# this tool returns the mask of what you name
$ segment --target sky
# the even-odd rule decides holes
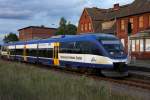
[[[126,4],[131,3],[135,0],[0,0],[0,43],[5,35],[8,33],[12,32],[18,34],[18,31],[16,30],[29,26],[39,26],[43,25],[49,27],[53,27],[57,28],[59,25],[60,18],[63,17],[65,18],[73,24],[78,25],[78,21],[81,15],[84,8],[86,7],[90,7],[107,8],[113,7],[113,4],[118,3],[121,5],[125,5]]]

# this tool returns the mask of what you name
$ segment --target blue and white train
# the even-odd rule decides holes
[[[34,40],[30,41],[20,42],[5,44],[2,46],[1,53],[1,57],[7,59],[21,61],[33,63],[39,63],[43,64],[48,65],[63,67],[79,68],[85,68],[96,69],[100,71],[103,75],[110,77],[119,77],[126,76],[128,75],[127,64],[128,58],[127,60],[127,55],[124,50],[123,46],[118,38],[113,35],[98,33],[100,34],[96,34],[92,33],[94,34],[78,35],[66,35],[54,37],[48,39],[38,40]]]

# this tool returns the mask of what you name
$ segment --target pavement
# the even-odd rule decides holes
[[[131,60],[131,61],[129,65],[130,66],[145,67],[150,68],[150,60]]]
[[[140,77],[145,79],[150,80],[150,60],[134,60],[133,62],[133,60],[128,64],[129,74],[132,76]]]
[[[129,76],[140,79],[149,80],[150,80],[150,72],[145,72],[139,71],[135,71],[131,70],[133,71],[129,70]]]
[[[132,60],[128,65],[129,70],[133,70],[140,71],[149,72],[150,74],[150,60],[133,60],[135,61]]]

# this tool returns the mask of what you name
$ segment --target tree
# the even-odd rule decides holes
[[[77,27],[75,25],[71,24],[70,20],[67,24],[67,21],[66,20],[63,16],[60,20],[59,25],[59,27],[56,33],[56,35],[75,35],[77,31]]]
[[[59,25],[61,26],[65,26],[67,22],[65,18],[63,16],[60,20]]]
[[[9,34],[5,36],[3,40],[5,44],[6,43],[12,42],[19,41],[18,36],[17,35],[13,33],[9,33]]]
[[[76,26],[72,24],[68,24],[66,28],[66,34],[75,35],[77,31],[77,27]]]

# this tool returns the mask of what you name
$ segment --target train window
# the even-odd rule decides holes
[[[5,46],[3,46],[2,49],[2,51],[7,51],[7,47]]]
[[[52,48],[48,48],[46,49],[39,49],[38,52],[38,56],[41,57],[52,58],[53,56],[53,49]]]
[[[61,43],[60,52],[63,53],[68,53],[83,54],[88,54],[101,55],[99,51],[99,49],[94,43],[87,41],[79,41],[77,42],[63,43]]]
[[[29,51],[29,49],[26,49],[26,55],[29,56],[30,56]]]
[[[67,53],[67,44],[65,43],[60,43],[60,53]]]
[[[110,40],[108,41],[113,40],[111,41],[115,40],[119,40],[115,37],[97,37],[97,40],[100,41],[100,42],[106,40],[104,41],[108,40],[106,41]]]
[[[80,53],[83,54],[88,54],[101,55],[99,48],[96,46],[97,45],[93,43],[88,41],[79,41],[81,42],[77,42],[77,46],[76,46],[79,50],[80,48]]]
[[[38,50],[34,49],[31,51],[31,55],[36,57],[37,55],[37,51]]]
[[[50,48],[48,49],[47,50],[47,57],[49,58],[53,58],[53,50],[54,49]]]
[[[100,51],[97,47],[93,47],[92,50],[92,54],[97,55],[102,55]]]
[[[81,53],[81,49],[79,48],[75,48],[73,51],[74,53],[79,54]]]
[[[38,52],[38,56],[41,57],[46,57],[46,50],[44,49],[39,49]]]
[[[80,49],[76,48],[76,42],[67,42],[65,43],[61,43],[60,49],[60,53],[75,53],[73,54],[77,53],[80,53]]]
[[[26,49],[26,52],[27,56],[35,56],[36,58],[37,54],[37,50],[35,49]]]
[[[16,55],[16,50],[14,49],[10,49],[10,55]]]
[[[65,43],[61,43],[60,49],[60,53],[76,53],[74,52],[76,43],[74,42],[67,42]]]
[[[14,54],[19,55],[23,55],[23,49],[16,49],[16,53]]]

